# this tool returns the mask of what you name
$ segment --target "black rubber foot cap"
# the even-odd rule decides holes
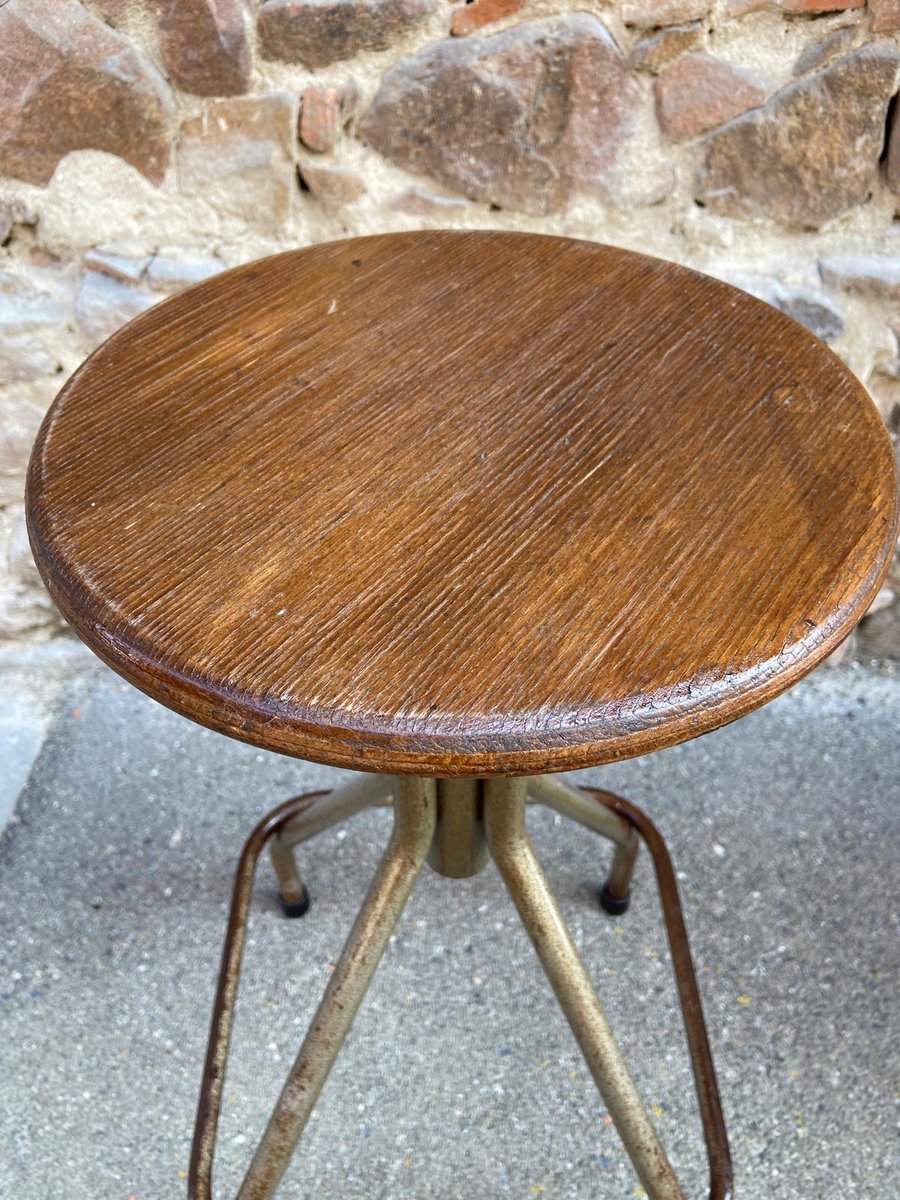
[[[308,890],[304,888],[303,894],[299,900],[295,902],[287,902],[281,894],[279,894],[279,899],[284,915],[289,918],[296,918],[305,915],[309,909],[311,900]]]
[[[599,893],[599,902],[602,909],[610,915],[622,915],[628,910],[630,903],[630,895],[621,898],[614,895],[609,891],[608,887],[605,883]]]

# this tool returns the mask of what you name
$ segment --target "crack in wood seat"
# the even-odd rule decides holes
[[[750,296],[687,269],[621,250],[554,237],[486,232],[432,232],[353,239],[283,254],[216,276],[140,316],[98,349],[64,387],[43,424],[28,479],[28,523],[37,562],[61,611],[99,656],[155,699],[204,724],[271,750],[356,769],[445,776],[535,773],[584,767],[662,747],[717,727],[776,696],[832,651],[861,617],[884,576],[898,533],[890,440],[867,393],[833,354],[797,324]]]

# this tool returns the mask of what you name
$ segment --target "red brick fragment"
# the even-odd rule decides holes
[[[454,11],[451,23],[451,33],[455,36],[465,36],[493,22],[516,13],[522,8],[524,0],[472,0],[472,3],[466,3]]]

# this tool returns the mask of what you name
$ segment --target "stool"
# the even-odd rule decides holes
[[[683,1200],[683,1192],[630,1075],[526,832],[527,803],[546,804],[613,842],[611,866],[598,898],[606,912],[624,913],[640,839],[655,867],[708,1153],[712,1200],[731,1196],[733,1168],[672,863],[651,819],[619,796],[569,783],[558,774],[645,753],[703,734],[771,700],[832,652],[864,613],[886,572],[897,538],[896,491],[889,438],[865,391],[821,342],[778,312],[731,287],[675,265],[592,243],[532,235],[444,231],[352,239],[280,255],[217,276],[143,314],[100,347],[64,387],[42,425],[29,468],[27,507],[34,557],[59,608],[90,647],[128,681],[192,720],[265,749],[363,772],[344,788],[288,800],[257,825],[239,858],[187,1184],[192,1200],[210,1200],[215,1141],[254,870],[268,843],[286,915],[301,916],[311,903],[294,858],[296,845],[373,804],[393,805],[393,834],[237,1197],[258,1200],[273,1196],[423,864],[453,879],[473,875],[494,858],[643,1185],[652,1200]]]

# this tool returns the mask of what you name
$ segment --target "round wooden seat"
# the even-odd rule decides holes
[[[28,522],[37,561],[62,612],[100,657],[157,700],[213,728],[272,750],[347,767],[424,775],[524,774],[588,766],[662,747],[715,728],[777,695],[833,650],[865,611],[887,567],[898,534],[890,441],[866,392],[829,350],[792,321],[744,293],[681,267],[617,249],[552,237],[482,232],[434,232],[354,239],[291,252],[227,272],[147,312],[102,345],[62,389],[36,443],[28,483]]]

